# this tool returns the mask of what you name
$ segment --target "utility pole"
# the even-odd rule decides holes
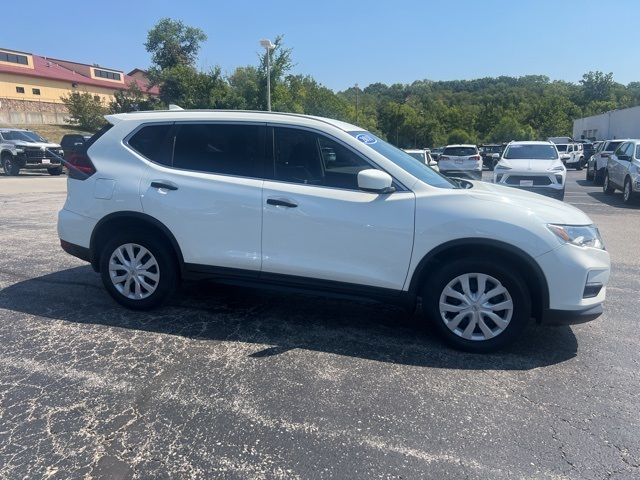
[[[355,84],[355,113],[356,125],[358,122],[358,113],[359,107],[358,103],[359,97],[358,99],[359,91],[359,87],[357,81]]]
[[[270,53],[276,46],[268,39],[264,39],[260,41],[260,45],[265,48],[266,52],[267,81],[267,111],[271,111],[271,98],[270,75]]]

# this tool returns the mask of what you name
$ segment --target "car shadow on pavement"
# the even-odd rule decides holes
[[[483,355],[464,353],[446,347],[420,317],[393,306],[371,302],[325,298],[295,293],[277,292],[205,282],[186,283],[167,305],[149,312],[130,311],[116,304],[102,287],[99,276],[89,266],[73,268],[21,281],[0,290],[0,309],[57,320],[181,336],[201,341],[242,342],[256,345],[256,351],[248,355],[257,361],[295,349],[305,349],[384,362],[436,368],[483,370],[527,370],[560,363],[577,356],[577,340],[569,327],[543,327],[532,325],[522,338],[501,352]]]
[[[601,191],[595,191],[586,193],[590,196],[600,202],[613,207],[625,209],[631,209],[638,208],[640,204],[636,203],[635,205],[628,205],[623,202],[623,198],[621,193],[617,192],[613,194],[609,195]]]

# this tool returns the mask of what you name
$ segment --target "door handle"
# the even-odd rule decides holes
[[[298,206],[296,203],[286,200],[273,198],[269,198],[268,200],[267,198],[267,204],[277,206],[281,206],[290,208],[294,208]]]
[[[152,181],[150,185],[153,188],[170,190],[174,191],[178,189],[178,187],[174,184],[169,182],[161,181]]]

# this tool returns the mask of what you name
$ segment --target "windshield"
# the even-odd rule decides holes
[[[36,140],[27,134],[33,132],[29,132],[16,130],[14,131],[2,131],[2,137],[6,140],[19,141],[23,141],[32,143],[38,141],[42,140]]]
[[[568,145],[566,144],[557,144],[556,147],[559,152],[566,152],[568,147]]]
[[[554,146],[547,144],[541,145],[515,144],[507,147],[503,157],[506,159],[529,159],[550,160],[554,160],[558,158],[556,151]]]
[[[470,156],[478,154],[476,147],[446,147],[441,155],[446,156]]]
[[[618,142],[608,142],[603,150],[607,152],[611,152],[615,151],[622,142],[620,141]]]
[[[48,142],[47,140],[36,133],[32,131],[24,131],[23,133],[30,138],[35,142],[49,143]]]
[[[460,188],[457,184],[436,172],[433,169],[421,162],[416,162],[414,157],[386,142],[366,131],[354,131],[348,133],[376,152],[380,154],[416,178],[429,185],[440,188]]]

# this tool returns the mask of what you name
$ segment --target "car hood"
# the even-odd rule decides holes
[[[11,143],[17,147],[30,147],[43,148],[41,147],[48,148],[57,149],[61,148],[59,144],[52,143],[36,142],[30,142],[19,140],[8,140],[7,143]]]
[[[532,172],[545,172],[552,168],[552,167],[562,165],[561,161],[558,159],[552,160],[530,159],[501,159],[498,165],[509,167],[514,171],[523,172],[531,171]]]
[[[590,225],[594,222],[582,211],[572,206],[560,201],[527,191],[480,181],[472,181],[473,188],[467,190],[468,194],[478,200],[500,204],[505,208],[510,207],[517,210],[520,214],[535,217],[541,222],[574,225]]]

